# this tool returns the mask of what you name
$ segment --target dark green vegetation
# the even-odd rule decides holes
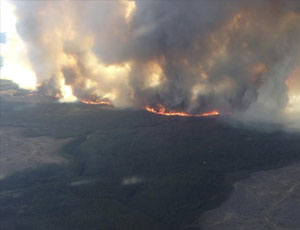
[[[59,138],[74,137],[74,141],[64,146],[60,153],[71,159],[67,166],[46,165],[35,170],[29,170],[17,173],[0,181],[0,230],[70,230],[148,230],[200,229],[192,226],[197,222],[197,218],[203,211],[217,206],[229,193],[235,180],[252,171],[284,165],[300,156],[300,146],[299,137],[281,132],[268,133],[252,131],[242,128],[232,128],[219,118],[194,118],[162,117],[143,111],[119,110],[98,106],[91,106],[79,104],[61,104],[57,103],[37,104],[1,101],[1,115],[0,126],[26,127],[25,136],[34,136],[47,135]]]

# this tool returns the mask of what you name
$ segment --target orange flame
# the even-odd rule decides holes
[[[56,93],[53,97],[57,99],[58,99],[62,98],[62,95],[60,93]]]
[[[108,101],[96,101],[90,100],[80,99],[80,102],[85,104],[96,105],[105,105],[112,106],[112,104]]]
[[[159,103],[156,107],[156,108],[148,106],[145,106],[145,110],[146,110],[149,112],[161,115],[168,116],[175,116],[192,117],[200,117],[217,116],[221,114],[216,110],[215,110],[208,112],[197,114],[191,114],[184,112],[180,112],[169,110],[167,111],[165,107],[160,104]]]

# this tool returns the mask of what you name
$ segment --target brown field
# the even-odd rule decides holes
[[[249,178],[237,182],[234,186],[234,190],[229,199],[224,202],[219,208],[207,212],[199,219],[203,230],[289,230],[294,230],[299,229],[300,223],[299,217],[300,207],[300,163],[273,170],[257,172],[252,174]]]
[[[67,163],[67,159],[59,155],[59,150],[62,146],[64,144],[71,140],[71,138],[60,139],[56,139],[51,137],[46,136],[34,137],[24,137],[22,134],[23,128],[7,127],[0,127],[0,178],[3,178],[15,172],[30,168],[35,168],[43,164],[62,164]]]

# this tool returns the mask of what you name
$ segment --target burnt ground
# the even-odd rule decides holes
[[[288,170],[285,177],[275,178],[282,173],[270,170],[287,166],[300,159],[300,135],[286,133],[278,127],[265,129],[261,131],[244,127],[240,124],[230,125],[230,117],[207,118],[196,118],[164,117],[138,110],[118,110],[110,107],[79,104],[60,104],[47,97],[30,96],[25,92],[14,89],[10,94],[0,94],[0,130],[18,130],[17,133],[6,133],[4,140],[16,140],[21,141],[20,149],[29,149],[21,154],[28,167],[21,167],[23,161],[19,164],[11,165],[10,171],[0,180],[0,229],[47,230],[83,229],[120,230],[150,229],[161,230],[194,229],[223,229],[231,223],[231,229],[243,229],[237,226],[248,226],[246,222],[236,221],[235,216],[243,217],[247,214],[250,218],[249,227],[261,222],[260,229],[268,229],[273,226],[294,228],[299,223],[294,221],[298,216],[290,220],[284,210],[297,210],[296,204],[299,188],[296,182],[298,174]],[[252,200],[265,204],[260,219],[255,219],[257,208]],[[19,162],[19,155],[10,156],[8,152],[0,152]],[[8,161],[1,160],[0,170],[5,170]],[[267,177],[259,172],[267,169]],[[245,194],[249,196],[238,195],[236,200],[235,194]],[[4,90],[10,90],[8,84]],[[39,154],[32,154],[36,149]]]

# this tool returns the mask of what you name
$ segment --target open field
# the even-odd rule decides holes
[[[300,214],[300,164],[296,163],[279,169],[257,172],[252,174],[249,178],[235,183],[233,192],[227,200],[218,208],[207,212],[200,218],[199,223],[205,230],[254,230],[264,230],[268,229],[275,230],[294,230],[299,229],[300,225],[299,212]]]
[[[9,127],[0,127],[0,179],[15,172],[30,168],[35,168],[44,164],[58,164],[67,163],[67,160],[58,154],[60,148],[69,141],[71,140],[70,138],[62,139],[57,139],[50,137],[43,136],[39,137],[23,137],[22,134],[23,129],[19,128]]]

